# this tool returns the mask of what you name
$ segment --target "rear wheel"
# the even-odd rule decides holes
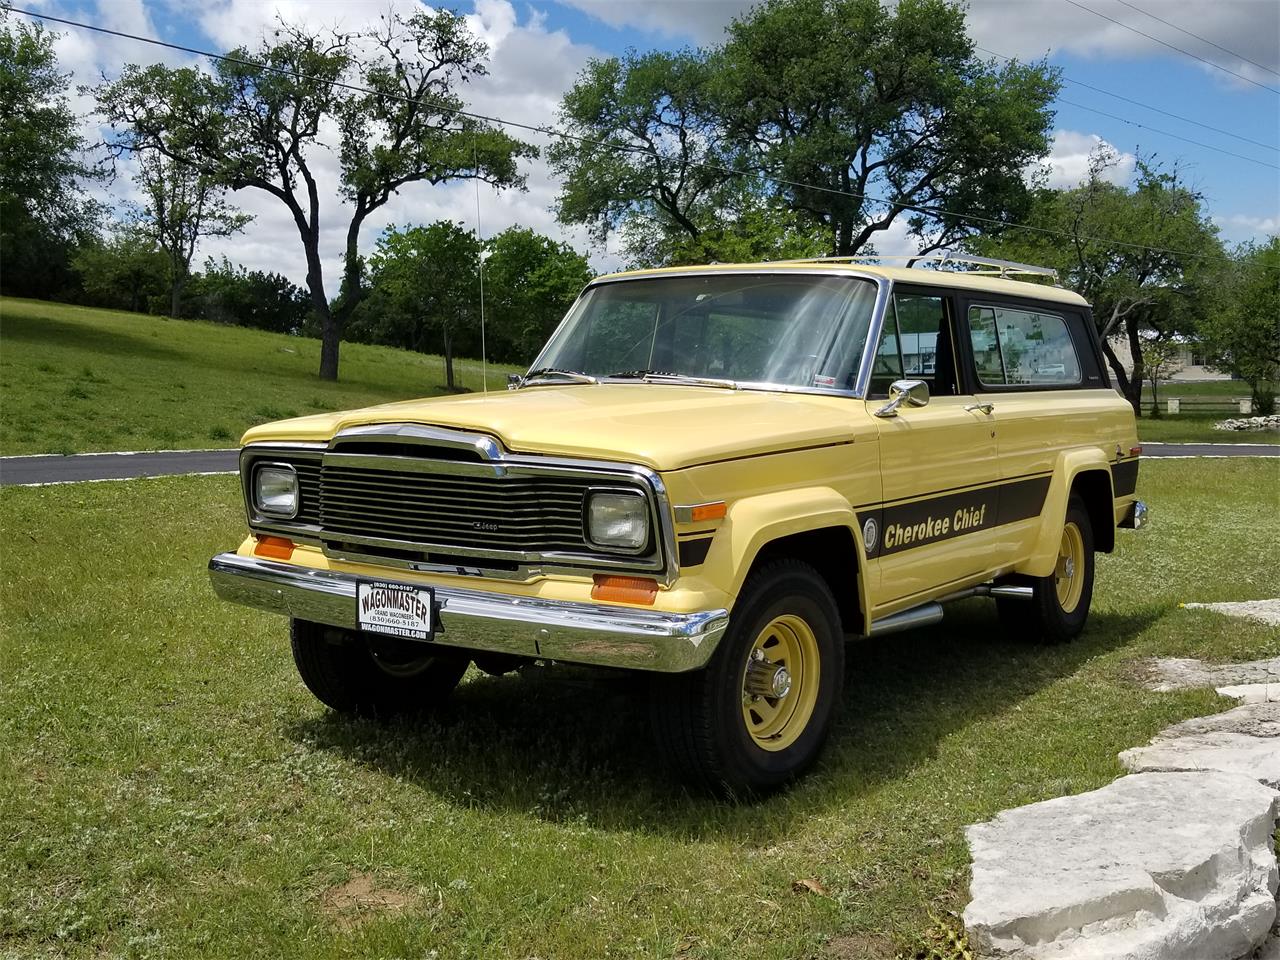
[[[778,561],[753,574],[745,584],[728,629],[705,670],[656,678],[652,707],[653,728],[660,749],[683,775],[721,792],[747,794],[767,791],[791,780],[814,762],[826,740],[842,690],[844,644],[837,607],[826,583],[812,567],[796,561]]]
[[[1093,533],[1089,515],[1082,500],[1074,494],[1069,500],[1054,572],[1047,577],[1026,579],[1033,591],[1031,599],[997,598],[997,605],[1002,622],[1011,634],[1020,639],[1049,644],[1065,643],[1073,639],[1083,630],[1091,603],[1095,566]]]
[[[465,657],[423,643],[348,630],[296,619],[291,621],[291,645],[297,669],[308,689],[322,702],[336,711],[371,716],[386,716],[435,710],[446,700],[463,677],[469,661]]]

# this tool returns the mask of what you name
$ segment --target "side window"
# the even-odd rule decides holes
[[[887,312],[880,342],[873,363],[870,390],[872,396],[887,396],[888,387],[895,379],[923,379],[929,386],[931,395],[948,396],[957,394],[956,372],[947,302],[942,296],[904,292],[895,292]]]
[[[1081,384],[1081,369],[1072,338],[1063,317],[1055,314],[996,306],[972,306],[969,312],[970,335],[979,381],[986,386],[1017,385],[1068,386]]]

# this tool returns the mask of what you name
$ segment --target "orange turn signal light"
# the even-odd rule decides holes
[[[727,512],[727,506],[725,500],[694,506],[691,511],[691,522],[702,522],[721,519],[725,517]]]
[[[1141,454],[1142,450],[1142,446],[1134,446],[1129,449],[1129,456],[1137,456]]]
[[[602,601],[652,605],[655,599],[658,588],[657,582],[648,578],[597,574],[593,578],[593,584],[591,595],[593,599]]]
[[[258,537],[253,553],[258,556],[284,560],[290,559],[295,546],[292,541],[284,538],[268,536]]]

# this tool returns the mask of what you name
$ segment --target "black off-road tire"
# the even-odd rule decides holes
[[[1095,570],[1094,538],[1090,516],[1082,500],[1073,494],[1068,503],[1064,526],[1073,525],[1079,532],[1083,549],[1080,591],[1079,598],[1071,610],[1064,610],[1058,594],[1056,573],[1042,578],[1023,577],[1018,579],[1019,584],[1032,586],[1032,599],[997,598],[997,607],[1002,624],[1009,635],[1019,641],[1047,645],[1068,643],[1081,633],[1087,621],[1093,590]]]
[[[463,655],[437,648],[415,648],[412,641],[402,641],[295,619],[291,621],[291,643],[295,664],[304,683],[317,699],[338,712],[379,718],[430,711],[446,700],[463,676],[470,661]]]
[[[812,765],[822,750],[843,695],[844,641],[837,605],[826,582],[813,567],[793,559],[772,562],[752,574],[744,585],[729,624],[707,668],[687,673],[655,676],[650,702],[651,725],[659,751],[683,778],[722,795],[745,798],[766,793],[788,783]],[[802,618],[811,629],[818,655],[817,695],[807,722],[795,729],[794,742],[782,749],[764,750],[753,736],[744,717],[744,670],[756,640],[770,624],[785,616]]]

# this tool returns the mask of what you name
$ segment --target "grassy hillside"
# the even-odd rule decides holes
[[[339,383],[324,383],[317,378],[320,341],[234,327],[13,298],[0,298],[0,454],[235,446],[246,427],[269,420],[441,393],[444,378],[443,359],[385,347],[343,344]],[[455,361],[459,381],[468,388],[481,389],[479,361]],[[509,367],[489,367],[489,386],[502,388]]]
[[[118,450],[232,447],[248,426],[276,419],[443,393],[443,359],[386,347],[343,344],[340,383],[326,383],[317,379],[320,341],[233,327],[22,299],[0,298],[0,455]],[[1139,435],[1147,441],[1279,442],[1277,434],[1234,435],[1212,430],[1215,417],[1187,416],[1140,422]],[[1202,394],[1246,395],[1247,386],[1228,383],[1162,387],[1162,396]],[[461,359],[454,364],[461,384],[476,391],[481,387],[480,363]],[[501,388],[511,367],[489,366],[489,387]]]

